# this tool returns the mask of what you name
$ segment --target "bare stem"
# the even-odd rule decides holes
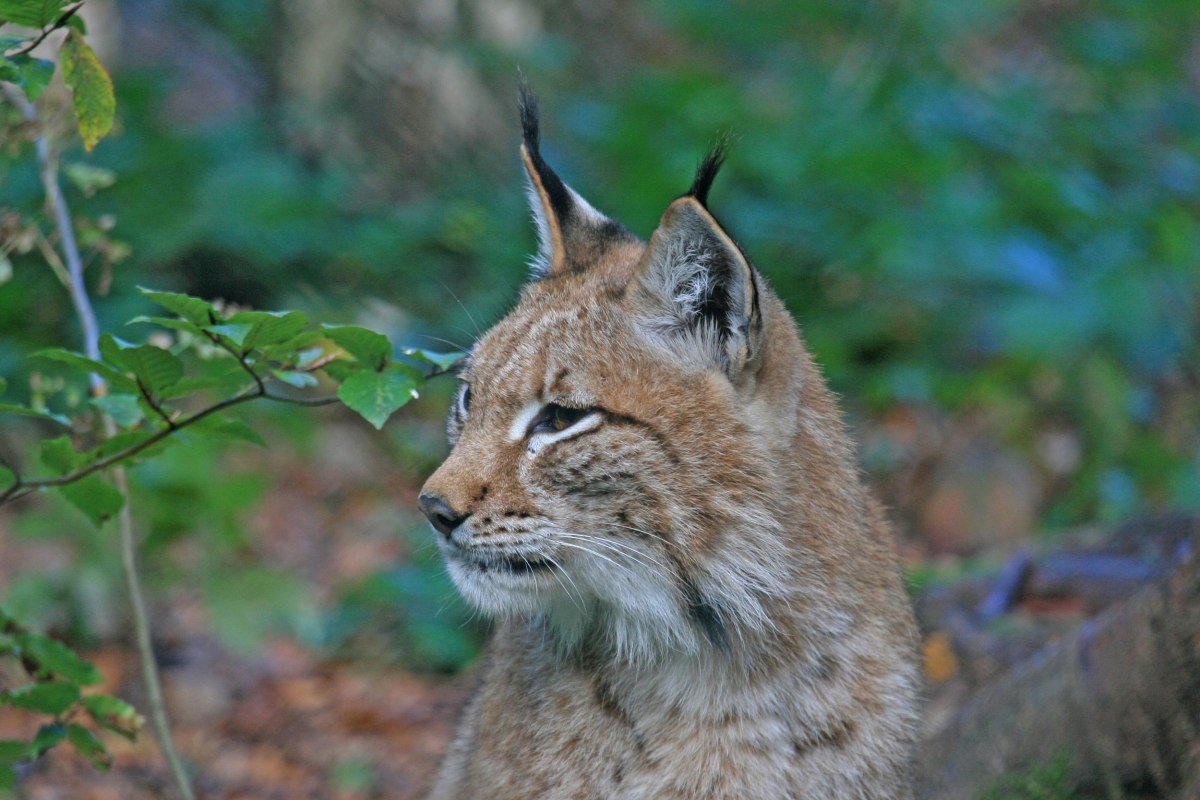
[[[136,566],[136,550],[126,470],[118,466],[113,469],[114,479],[125,500],[118,518],[124,575],[133,613],[138,649],[151,712],[163,751],[169,764],[181,796],[186,800],[194,800],[195,796],[185,769],[174,745],[156,666],[146,609]],[[40,132],[34,141],[47,202],[55,218],[60,244],[70,280],[68,289],[82,328],[85,354],[96,361],[100,358],[98,344],[99,330],[84,280],[82,263],[69,210],[58,179],[58,163],[44,134]],[[26,120],[37,125],[37,110],[16,88],[4,85],[4,94],[20,108]],[[108,390],[101,376],[92,373],[89,380],[94,394],[103,396]],[[114,422],[105,414],[104,423],[106,436],[110,437],[117,431]],[[64,14],[56,24],[61,25],[70,14]]]
[[[152,718],[178,789],[184,800],[196,800],[189,777],[174,745],[154,653],[145,601],[142,592],[136,557],[137,548],[133,525],[126,469],[118,467],[113,470],[114,481],[118,489],[126,498],[118,516],[123,572],[133,612],[135,632],[139,657]],[[109,436],[115,434],[115,424],[106,415],[105,426]]]

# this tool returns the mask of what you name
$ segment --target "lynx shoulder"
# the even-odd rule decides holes
[[[522,152],[540,244],[531,281],[514,309],[478,341],[466,361],[448,425],[453,451],[421,490],[420,506],[435,528],[450,574],[467,600],[498,621],[478,688],[431,797],[500,800],[587,798],[837,799],[908,798],[907,770],[915,727],[914,626],[888,523],[864,487],[838,409],[786,309],[708,208],[708,191],[725,155],[719,147],[703,160],[689,191],[669,204],[648,243],[591,206],[557,176],[540,155],[537,111],[531,94],[522,91]]]

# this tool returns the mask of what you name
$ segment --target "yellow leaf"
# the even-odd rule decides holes
[[[86,149],[90,151],[95,145],[111,128],[115,113],[115,100],[111,78],[92,50],[78,30],[71,29],[61,49],[64,80],[73,93],[73,105],[81,138]]]

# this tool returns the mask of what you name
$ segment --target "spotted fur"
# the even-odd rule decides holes
[[[422,500],[452,511],[438,539],[455,585],[470,602],[498,621],[476,693],[430,798],[528,798],[901,800],[909,797],[907,773],[914,728],[913,620],[899,576],[891,529],[859,478],[853,449],[832,397],[784,307],[707,208],[707,193],[724,151],[703,161],[692,191],[670,205],[648,244],[598,213],[551,172],[538,151],[536,107],[525,94],[523,155],[542,242],[538,271],[514,310],[480,339],[467,359],[449,424],[452,452],[423,488]]]

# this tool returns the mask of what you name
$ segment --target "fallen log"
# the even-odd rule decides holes
[[[986,795],[1003,777],[1063,759],[1071,783],[1100,797],[1125,797],[1131,792],[1144,796],[1195,800],[1200,772],[1200,558],[1193,555],[1173,572],[1088,622],[1073,636],[1055,643],[976,693],[944,728],[922,744],[916,772],[918,796],[927,800],[968,800]]]

